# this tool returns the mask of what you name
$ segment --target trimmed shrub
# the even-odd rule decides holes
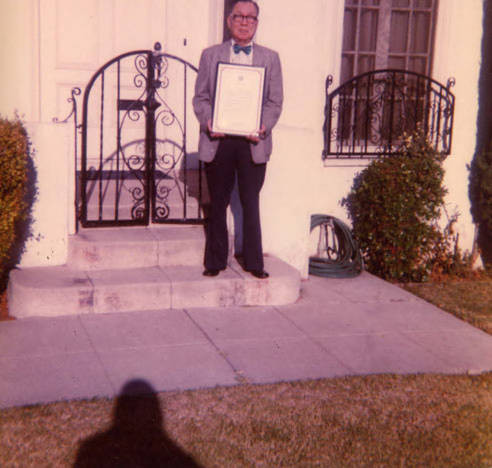
[[[0,292],[5,288],[9,270],[17,263],[23,250],[23,244],[28,235],[30,220],[30,209],[35,196],[35,188],[33,178],[32,161],[29,154],[30,146],[27,133],[20,119],[10,120],[0,116]]]
[[[478,224],[479,231],[478,242],[482,255],[482,259],[488,267],[492,267],[492,139],[491,137],[488,149],[476,154],[472,162],[470,169],[470,185],[469,189],[471,204],[471,209],[474,222]]]
[[[479,105],[477,123],[477,140],[475,152],[470,167],[469,190],[473,220],[478,228],[478,237],[477,242],[484,264],[492,270],[492,0],[484,0],[483,7],[482,57],[479,81]]]
[[[444,156],[431,147],[424,134],[419,131],[405,138],[397,155],[375,160],[355,178],[350,192],[341,204],[347,207],[353,226],[353,233],[359,243],[368,271],[386,279],[405,282],[412,281],[426,281],[433,273],[446,274],[456,268],[462,256],[457,247],[457,238],[452,230],[458,216],[452,217],[445,229],[440,230],[439,221],[444,208],[444,198],[447,192],[443,185],[444,171],[442,165]]]

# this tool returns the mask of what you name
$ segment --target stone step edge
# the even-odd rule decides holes
[[[123,228],[115,227],[79,228],[78,232],[69,236],[69,241],[76,243],[87,244],[91,245],[96,244],[103,245],[107,243],[115,244],[150,243],[168,241],[181,241],[200,239],[205,239],[204,226],[200,224],[196,225],[170,225],[135,226],[131,226]]]
[[[201,264],[203,260],[203,252],[205,241],[204,226],[166,226],[160,227],[132,227],[124,229],[114,228],[83,229],[77,234],[69,236],[67,265],[75,269],[97,270],[148,267],[152,266],[193,265]]]
[[[242,270],[235,259],[228,268],[216,277],[211,278],[202,276],[202,267],[176,266],[125,270],[81,271],[72,270],[66,266],[54,267],[42,267],[12,271],[8,289],[9,311],[14,317],[75,315],[89,313],[129,312],[141,310],[180,309],[184,308],[286,305],[296,301],[300,293],[300,274],[296,269],[275,257],[266,256],[265,265],[270,274],[269,279],[257,279]]]

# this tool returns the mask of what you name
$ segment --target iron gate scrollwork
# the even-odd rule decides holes
[[[180,58],[161,52],[161,45],[157,42],[153,50],[141,50],[125,53],[109,61],[94,74],[84,91],[83,104],[79,192],[80,202],[80,220],[83,227],[142,225],[153,223],[183,223],[194,224],[203,222],[202,207],[205,189],[202,174],[202,165],[197,156],[197,151],[189,151],[198,146],[198,123],[190,116],[196,67]]]
[[[334,79],[329,75],[326,85],[326,96],[323,159],[330,159],[376,158],[381,156],[397,154],[404,136],[420,128],[435,149],[445,154],[450,154],[452,135],[454,107],[454,96],[450,90],[454,83],[454,79],[450,78],[445,86],[427,76],[412,71],[388,69],[371,71],[355,76],[331,92],[327,92]]]

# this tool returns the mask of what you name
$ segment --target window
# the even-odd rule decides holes
[[[342,57],[341,84],[352,77],[371,70],[392,68],[412,71],[427,75],[431,74],[434,32],[437,9],[437,0],[345,0],[345,6]]]
[[[328,94],[325,112],[325,148],[323,153],[325,158],[377,157],[396,153],[404,134],[421,128],[436,148],[449,154],[451,138],[454,98],[449,89],[453,81],[444,86],[431,78],[433,44],[438,0],[345,0],[344,22],[340,87]],[[327,82],[328,88],[332,81],[331,75]]]

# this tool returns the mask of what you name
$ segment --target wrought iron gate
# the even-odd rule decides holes
[[[177,57],[161,52],[161,45],[157,42],[153,50],[141,50],[125,53],[109,61],[96,72],[86,87],[83,98],[80,172],[79,185],[79,219],[83,227],[143,225],[151,223],[183,223],[194,224],[203,222],[202,207],[205,189],[202,174],[202,166],[197,157],[198,124],[192,116],[191,100],[197,68]]]

